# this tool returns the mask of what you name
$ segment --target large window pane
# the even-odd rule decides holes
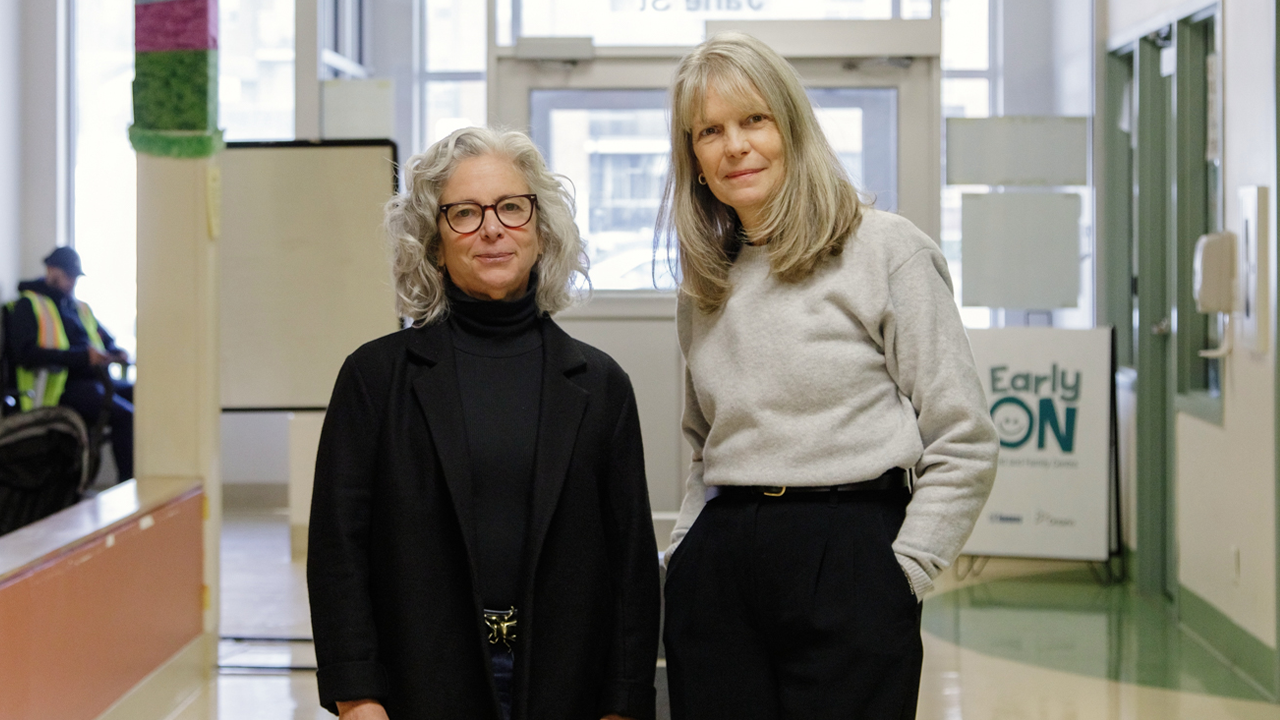
[[[988,70],[990,66],[990,29],[989,0],[943,0],[942,10],[943,24],[943,47],[942,64],[944,70]]]
[[[77,285],[76,295],[90,304],[103,325],[116,336],[118,344],[132,355],[136,349],[136,161],[126,133],[132,117],[134,3],[130,0],[96,0],[74,3],[75,87],[72,106],[74,122],[73,217],[73,242],[81,255],[86,274]]]
[[[219,120],[226,140],[287,140],[294,138],[294,51],[295,39],[294,0],[219,0]]]
[[[425,39],[422,60],[421,121],[413,152],[420,151],[458,128],[486,124],[486,3],[470,0],[425,0]]]
[[[944,78],[942,82],[943,113],[944,117],[962,117],[975,118],[988,117],[990,113],[990,81],[985,78]]]
[[[892,16],[893,0],[791,0],[784,2],[773,0],[498,0],[499,41],[507,45],[513,36],[592,36],[596,45],[694,45],[705,39],[704,24],[705,20],[812,19],[887,19]]]
[[[425,136],[422,150],[455,130],[464,127],[486,125],[486,84],[483,79],[471,81],[429,81],[425,83]]]
[[[425,0],[427,32],[426,53],[427,68],[431,71],[481,71],[485,70],[487,49],[485,38],[486,4],[473,0]]]
[[[928,19],[932,17],[932,0],[901,0],[900,11],[902,19]]]

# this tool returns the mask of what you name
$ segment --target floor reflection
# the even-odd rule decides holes
[[[1100,588],[1082,564],[994,559],[979,576],[958,580],[953,570],[938,579],[939,590],[924,603],[925,655],[918,720],[1280,720],[1280,705],[1260,701],[1262,695],[1184,632],[1164,609],[1135,595],[1128,587]],[[315,663],[310,643],[281,640],[310,636],[303,567],[289,558],[287,516],[281,512],[229,510],[224,520],[222,621],[224,636],[256,639],[224,640],[219,646],[220,671],[201,696],[174,720],[315,720],[334,717],[318,707],[314,671],[302,669]],[[659,668],[660,720],[670,718],[665,703],[665,668]]]
[[[1131,585],[1100,586],[1085,569],[1029,577],[999,579],[938,594],[925,602],[924,622],[926,632],[955,645],[990,656],[1057,671],[1132,684],[1257,701],[1267,698],[1246,678],[1232,670],[1191,635],[1180,628],[1175,616],[1159,602],[1138,595]]]

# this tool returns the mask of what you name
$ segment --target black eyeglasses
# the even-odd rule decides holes
[[[537,202],[537,194],[523,194],[502,197],[493,204],[487,205],[469,201],[445,204],[439,207],[439,212],[443,213],[448,224],[455,232],[462,234],[474,232],[482,226],[486,210],[492,209],[501,224],[510,229],[516,229],[524,226],[531,220],[534,208]]]

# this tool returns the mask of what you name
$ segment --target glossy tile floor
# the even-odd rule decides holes
[[[926,601],[924,617],[925,660],[918,718],[925,720],[1280,720],[1280,709],[1172,622],[1163,608],[1138,597],[1127,586],[1101,587],[1082,564],[992,560],[979,575],[958,579],[953,571],[939,580],[939,591]],[[333,717],[317,706],[309,625],[302,565],[289,560],[287,517],[281,512],[231,511],[224,517],[222,624],[224,640],[220,647],[220,671],[208,689],[178,720],[310,720]],[[659,691],[665,691],[664,669],[659,668]]]

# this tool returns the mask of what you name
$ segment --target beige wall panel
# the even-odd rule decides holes
[[[389,145],[249,148],[229,148],[223,155],[223,230],[221,242],[221,404],[230,408],[322,408],[327,405],[338,372],[346,356],[363,343],[398,330],[387,245],[381,229],[383,206],[392,195],[392,157]]]
[[[210,233],[209,210],[213,198],[208,189],[210,174],[217,172],[216,160],[175,160],[138,155],[138,384],[135,392],[136,468],[139,478],[154,476],[207,478],[216,460],[218,447],[216,283],[217,245]]]
[[[629,375],[636,393],[644,444],[646,469],[652,510],[658,513],[677,511],[681,500],[685,467],[683,449],[684,443],[679,426],[683,403],[683,370],[673,317],[666,319],[557,318],[557,322],[571,335],[611,355]]]

